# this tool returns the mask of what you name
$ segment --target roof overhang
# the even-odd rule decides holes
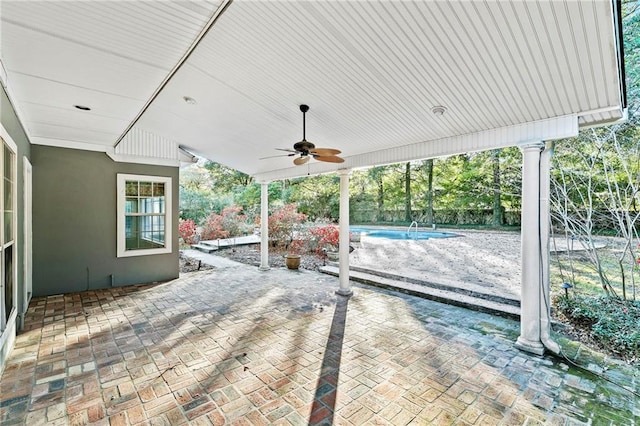
[[[10,96],[33,143],[104,151],[115,157],[144,162],[145,157],[161,164],[180,164],[179,146],[265,181],[330,171],[345,167],[354,168],[508,146],[533,140],[552,140],[576,135],[580,126],[604,125],[625,118],[625,96],[619,3],[611,0],[546,0],[535,2],[416,1],[213,1],[49,2],[2,1],[2,60]],[[341,149],[345,164],[310,162],[300,167],[293,166],[290,157],[270,158],[302,138],[302,117],[297,105],[304,103],[312,107],[307,115],[307,138],[319,146]],[[437,116],[431,109],[444,105],[446,112]],[[74,105],[91,107],[91,111],[80,111]]]

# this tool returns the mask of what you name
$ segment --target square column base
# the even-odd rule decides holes
[[[353,291],[351,290],[347,290],[339,289],[335,291],[335,294],[342,296],[349,297],[353,295]]]
[[[515,344],[515,347],[523,351],[531,353],[542,356],[544,354],[545,350],[544,346],[539,342],[535,342],[529,341],[521,337],[520,336]]]

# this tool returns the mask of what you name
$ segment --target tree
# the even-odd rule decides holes
[[[216,190],[224,192],[232,192],[237,187],[245,187],[253,182],[253,178],[246,174],[212,161],[207,161],[204,165],[205,169],[208,170],[212,182],[212,186],[216,188]]]
[[[498,149],[492,150],[493,178],[493,217],[492,224],[494,227],[498,227],[502,225],[503,220],[501,200],[501,193],[500,170],[500,150]]]
[[[413,220],[412,212],[411,185],[411,163],[407,162],[405,165],[405,180],[404,178],[405,186],[405,221],[411,223]]]
[[[426,212],[426,219],[427,225],[433,225],[434,223],[433,201],[434,197],[433,190],[433,181],[434,159],[428,159],[425,163],[426,172],[427,178],[427,190],[425,195],[426,203],[425,214]]]
[[[369,176],[375,183],[377,191],[377,221],[379,222],[384,221],[385,195],[383,179],[385,172],[384,166],[379,166],[368,169]]]
[[[623,7],[623,32],[627,83],[628,113],[628,122],[603,128],[583,130],[577,137],[557,144],[551,183],[552,187],[552,217],[567,237],[576,239],[587,249],[585,253],[597,273],[604,291],[610,295],[616,295],[613,283],[619,282],[623,299],[629,298],[628,291],[630,285],[631,298],[636,299],[636,282],[638,251],[640,247],[640,237],[638,233],[640,193],[640,147],[638,143],[640,120],[640,40],[637,35],[640,31],[639,2],[624,2]],[[593,243],[594,233],[603,228],[614,229],[625,243],[617,258],[619,273],[615,276],[603,268],[603,259]],[[573,276],[573,265],[569,257],[569,266]]]

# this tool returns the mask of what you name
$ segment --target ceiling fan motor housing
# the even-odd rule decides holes
[[[312,143],[305,140],[298,142],[293,145],[294,150],[300,152],[304,155],[308,155],[310,150],[314,149],[315,145]]]

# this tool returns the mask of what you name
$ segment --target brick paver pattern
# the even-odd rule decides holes
[[[357,286],[351,299],[336,295],[337,279],[314,272],[277,269],[263,272],[252,266],[237,266],[187,274],[177,280],[161,284],[107,289],[32,299],[24,332],[20,334],[0,381],[0,423],[4,425],[24,424],[199,425],[393,425],[584,424],[636,424],[640,412],[635,396],[555,359],[530,355],[513,348],[520,328],[517,322],[396,293]]]

